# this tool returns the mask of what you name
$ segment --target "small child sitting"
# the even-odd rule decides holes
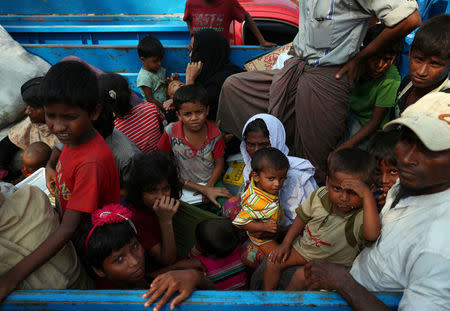
[[[52,151],[50,147],[46,143],[39,141],[41,142],[36,142],[32,143],[26,147],[22,155],[22,170],[21,168],[22,176],[13,183],[15,184],[21,181],[32,174],[40,168],[45,167],[51,155]]]
[[[176,256],[176,249],[173,225],[173,218],[177,211],[180,204],[181,185],[178,176],[178,171],[176,165],[168,155],[162,152],[156,151],[146,155],[141,155],[134,158],[126,188],[127,194],[127,200],[130,204],[129,208],[133,213],[132,219],[136,226],[139,239],[144,248],[155,262],[162,265],[168,265],[174,263]]]
[[[450,14],[444,14],[431,18],[423,23],[416,33],[409,52],[409,75],[404,78],[401,83],[399,89],[395,109],[395,118],[400,117],[400,114],[409,106],[413,104],[428,93],[442,91],[450,89],[449,71],[450,69]]]
[[[369,142],[368,151],[375,159],[377,163],[377,167],[375,171],[375,176],[374,180],[375,184],[374,192],[379,212],[383,208],[387,194],[390,189],[396,182],[398,178],[397,160],[395,152],[395,147],[400,135],[399,131],[393,130],[388,132],[384,132],[380,131],[375,134]]]
[[[148,299],[143,306],[148,307],[156,301],[166,289],[161,281],[170,279],[173,283],[165,296],[154,306],[153,310],[159,310],[167,302],[166,298],[174,293],[169,290],[182,292],[172,300],[170,307],[172,311],[175,306],[187,298],[194,289],[215,289],[214,285],[204,274],[197,270],[191,269],[172,271],[178,269],[174,267],[169,267],[154,273],[157,277],[152,281],[149,271],[152,267],[147,263],[144,250],[137,237],[137,231],[132,220],[132,212],[121,205],[110,204],[93,213],[89,219],[84,225],[81,237],[78,241],[79,246],[83,251],[83,258],[86,265],[92,268],[93,272],[100,277],[97,281],[97,289],[137,289],[150,288],[141,298]],[[182,291],[180,284],[184,285]]]
[[[345,141],[338,149],[350,148],[358,146],[364,150],[367,146],[368,140],[375,131],[381,128],[389,121],[391,114],[391,110],[395,104],[397,93],[401,79],[399,72],[394,63],[397,57],[401,52],[403,44],[403,40],[399,40],[381,50],[375,55],[367,59],[364,66],[363,72],[352,91],[349,98],[351,112],[347,122],[347,129],[343,139]],[[381,24],[376,24],[368,29],[364,42],[364,46],[368,46],[386,28]]]
[[[132,217],[132,212],[123,206],[116,204],[111,204],[95,211],[83,226],[83,232],[78,242],[78,247],[83,250],[84,259],[86,263],[95,273],[100,279],[97,280],[97,288],[104,289],[118,289],[145,288],[149,286],[150,282],[145,277],[146,270],[145,265],[144,249],[137,239],[137,230],[131,219]]]
[[[232,223],[245,231],[246,230],[251,242],[248,248],[257,248],[262,255],[258,260],[252,261],[247,257],[246,264],[254,268],[256,268],[265,256],[271,252],[278,245],[272,238],[268,239],[258,236],[262,233],[269,233],[276,234],[278,231],[278,227],[283,217],[278,195],[286,178],[289,167],[289,162],[287,158],[280,150],[271,147],[259,150],[254,154],[251,163],[252,170],[251,175],[251,180],[247,190],[242,194],[241,201],[241,210]]]
[[[230,193],[224,188],[214,187],[219,180],[224,168],[224,163],[225,143],[219,130],[214,124],[206,119],[209,111],[208,100],[208,95],[205,89],[198,85],[193,84],[180,87],[175,93],[173,102],[179,121],[169,124],[166,128],[157,147],[164,152],[173,152],[175,158],[180,169],[180,177],[184,187],[203,194],[203,201],[205,204],[209,200],[220,209],[220,205],[216,199],[218,197],[231,197]]]
[[[297,209],[297,215],[281,245],[272,251],[268,258],[267,266],[264,275],[264,290],[273,290],[277,288],[281,271],[288,267],[302,265],[295,273],[286,290],[301,290],[305,288],[304,264],[315,259],[325,259],[333,263],[339,264],[350,267],[362,246],[369,241],[375,241],[380,233],[380,222],[373,194],[369,187],[372,183],[372,178],[376,165],[375,161],[367,152],[357,149],[342,149],[332,154],[328,162],[328,175],[326,179],[326,187],[322,187],[313,192],[309,198]],[[304,230],[303,237],[299,234]]]
[[[246,266],[241,262],[240,241],[240,235],[229,219],[221,218],[204,220],[197,225],[195,230],[196,244],[190,255],[191,259],[181,261],[173,266],[198,269],[205,272],[208,278],[214,282],[218,290],[234,290],[245,289],[247,285]]]
[[[160,41],[155,37],[149,35],[140,40],[137,48],[139,57],[143,64],[143,65],[138,74],[137,81],[137,85],[146,101],[157,105],[159,109],[163,110],[163,104],[166,99],[167,86],[166,75],[166,69],[161,66],[164,53],[164,49]]]

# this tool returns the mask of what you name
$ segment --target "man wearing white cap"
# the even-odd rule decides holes
[[[399,180],[389,191],[385,205],[380,214],[382,225],[381,235],[373,245],[364,249],[356,259],[350,273],[341,267],[322,261],[311,262],[305,268],[305,273],[310,289],[335,289],[356,310],[387,310],[386,306],[368,291],[404,291],[398,310],[448,310],[450,303],[450,169],[450,94],[439,92],[427,95],[404,111],[401,117],[387,124],[383,129],[388,131],[399,126],[401,127],[401,136],[396,148],[399,176]]]

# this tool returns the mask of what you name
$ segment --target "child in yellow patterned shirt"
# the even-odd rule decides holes
[[[278,230],[278,225],[282,218],[282,209],[279,202],[278,194],[284,183],[289,167],[289,162],[286,156],[279,150],[275,148],[266,148],[257,151],[252,159],[251,166],[252,166],[251,179],[249,186],[242,196],[241,206],[241,210],[232,223],[242,229],[246,230],[252,244],[262,253],[263,257],[269,253],[278,245],[273,239]]]

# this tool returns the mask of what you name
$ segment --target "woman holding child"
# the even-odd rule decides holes
[[[280,120],[273,116],[268,114],[257,114],[250,118],[245,125],[242,132],[243,138],[240,148],[245,164],[243,175],[244,181],[241,188],[246,186],[249,181],[251,170],[251,160],[256,151],[263,148],[272,147],[279,149],[283,154],[287,156],[289,152],[289,148],[285,145],[286,135],[284,127]],[[284,219],[282,223],[286,226],[289,226],[295,218],[295,209],[318,187],[314,178],[314,168],[308,160],[300,158],[288,156],[290,167],[287,174],[287,177],[279,194],[281,203],[284,210]],[[232,219],[236,214],[235,208],[231,207],[224,212],[230,215]]]

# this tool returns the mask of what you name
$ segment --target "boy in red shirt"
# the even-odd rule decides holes
[[[225,150],[225,143],[219,130],[213,123],[207,120],[207,116],[209,112],[208,99],[208,94],[204,88],[196,84],[181,86],[174,94],[173,104],[177,114],[179,121],[169,124],[166,128],[158,144],[159,150],[173,154],[180,170],[180,181],[183,185],[183,187],[203,194],[203,203],[210,201],[220,209],[220,205],[216,197],[231,197],[230,193],[225,188],[215,187],[223,171],[225,162],[224,158]]]
[[[16,288],[17,284],[57,253],[69,240],[73,239],[84,217],[104,205],[111,203],[118,203],[120,194],[118,173],[112,153],[98,132],[94,128],[91,122],[99,116],[101,108],[98,103],[98,89],[96,76],[87,66],[78,62],[66,61],[57,64],[51,68],[45,77],[41,85],[41,92],[45,110],[46,122],[49,128],[64,145],[56,167],[56,175],[55,188],[62,210],[62,216],[61,223],[57,230],[46,239],[37,249],[27,256],[9,271],[0,277],[0,301]],[[47,173],[50,177],[53,169],[47,165]]]
[[[276,46],[276,44],[265,40],[254,21],[248,12],[239,4],[238,0],[187,0],[183,19],[187,24],[191,35],[199,30],[211,28],[224,35],[228,39],[230,39],[229,33],[230,23],[235,20],[241,23],[245,20],[248,24],[251,31],[255,36],[261,46],[269,47]]]

